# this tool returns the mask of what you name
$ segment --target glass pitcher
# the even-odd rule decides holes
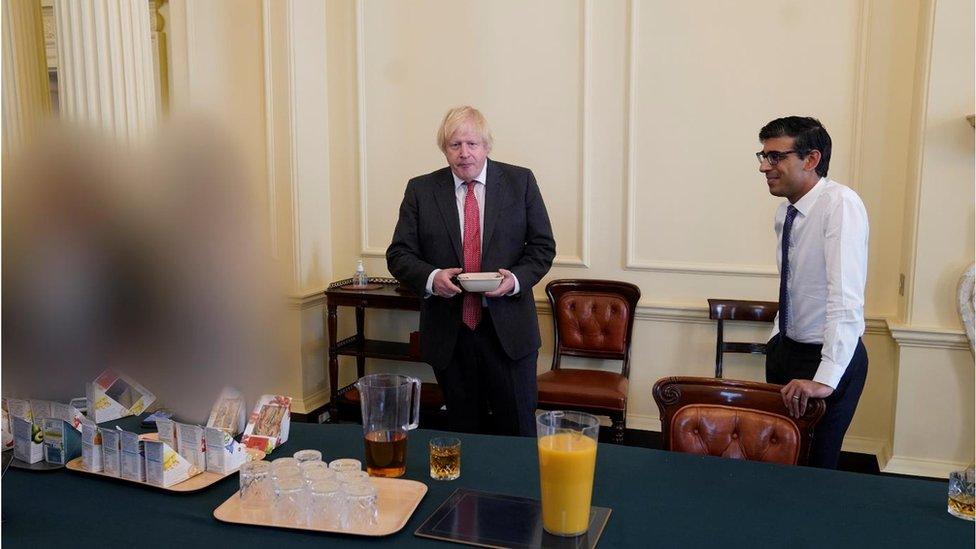
[[[409,376],[394,374],[372,374],[361,378],[356,383],[360,396],[367,472],[372,476],[387,477],[401,477],[405,472],[405,465],[407,445],[407,432],[417,427],[419,423],[419,410],[421,390],[421,381]]]

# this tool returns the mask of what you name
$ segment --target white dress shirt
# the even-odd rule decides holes
[[[798,211],[791,230],[788,254],[790,264],[787,283],[789,315],[786,335],[797,342],[823,344],[820,364],[813,380],[836,388],[854,354],[859,338],[864,332],[864,293],[866,281],[868,236],[868,218],[863,202],[852,189],[826,178],[821,178],[815,186],[793,205]],[[782,233],[789,202],[783,202],[776,212],[774,226],[778,242],[776,258],[781,273]],[[779,333],[778,314],[770,337]]]
[[[488,163],[487,158],[481,172],[474,180],[475,181],[474,190],[479,209],[480,235],[483,243],[484,229],[486,176]],[[457,177],[452,170],[452,175],[455,185],[456,202],[460,226],[460,232],[462,236],[462,248],[465,225],[464,205],[467,195],[466,181]],[[437,273],[442,269],[438,268],[433,270],[428,277],[426,285],[426,298],[433,294],[432,286],[433,280]],[[512,292],[506,295],[516,295],[520,290],[520,286],[517,278],[513,273],[512,275],[515,281],[515,286]],[[483,297],[483,305],[486,304]]]

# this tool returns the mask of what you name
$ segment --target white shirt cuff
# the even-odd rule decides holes
[[[426,293],[424,297],[425,299],[433,295],[433,290],[432,286],[434,278],[437,273],[441,271],[441,269],[434,269],[429,275],[425,287]]]
[[[815,381],[829,386],[835,390],[846,370],[846,366],[840,366],[836,364],[822,361],[813,379]]]
[[[506,295],[508,296],[513,296],[519,293],[520,291],[520,285],[518,280],[515,274],[513,272],[512,275],[514,282],[515,283],[514,288],[511,292]]]

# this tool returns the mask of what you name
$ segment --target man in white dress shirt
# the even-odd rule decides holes
[[[777,258],[780,274],[779,310],[767,348],[766,375],[767,382],[781,384],[784,403],[795,418],[804,414],[809,398],[824,398],[827,405],[826,413],[815,429],[809,464],[816,467],[836,468],[844,436],[851,422],[866,379],[868,359],[861,337],[864,331],[864,294],[867,266],[868,220],[864,204],[853,190],[827,178],[831,149],[831,140],[825,128],[814,118],[791,116],[770,121],[758,134],[763,148],[757,155],[771,195],[788,199],[777,209],[774,225],[778,243]]]

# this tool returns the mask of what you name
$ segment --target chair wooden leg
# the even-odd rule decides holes
[[[611,416],[612,442],[618,444],[623,444],[625,432],[625,416],[621,414],[619,415]]]

